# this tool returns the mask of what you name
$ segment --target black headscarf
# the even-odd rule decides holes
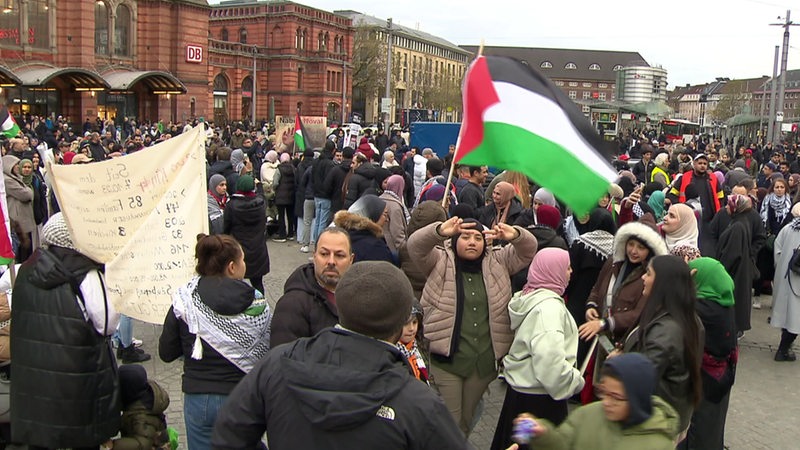
[[[487,243],[484,241],[484,251],[476,260],[467,260],[460,257],[457,251],[457,242],[461,234],[455,234],[451,239],[451,244],[455,257],[455,263],[457,272],[478,273],[482,273],[482,263],[487,247]],[[462,224],[474,224],[474,230],[481,231],[485,229],[484,225],[474,218],[462,218]]]
[[[574,223],[576,229],[580,235],[593,231],[600,230],[606,231],[612,235],[616,233],[617,227],[611,214],[609,211],[603,208],[597,207],[590,214],[589,219],[585,224],[581,224],[579,220],[575,220]]]

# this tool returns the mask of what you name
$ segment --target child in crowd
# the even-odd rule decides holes
[[[403,331],[397,346],[400,351],[407,359],[416,378],[430,385],[430,376],[423,355],[425,345],[423,331],[423,311],[419,302],[415,301],[412,306],[412,311],[408,321],[404,327]]]
[[[139,365],[132,364],[119,367],[120,388],[123,411],[121,426],[121,438],[114,440],[111,448],[118,450],[136,450],[173,449],[177,448],[177,441],[168,430],[164,413],[170,402],[168,393],[156,382],[148,379],[145,369]]]

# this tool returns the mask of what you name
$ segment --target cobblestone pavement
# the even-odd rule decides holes
[[[780,331],[767,325],[771,301],[770,297],[762,297],[763,310],[753,310],[752,328],[740,342],[740,359],[736,381],[731,398],[726,427],[726,447],[737,450],[766,449],[795,449],[799,447],[793,432],[795,425],[794,420],[800,416],[800,361],[795,363],[776,363],[772,359],[779,340]],[[144,341],[144,349],[153,355],[153,359],[143,364],[151,378],[156,380],[169,392],[171,400],[167,415],[169,424],[179,432],[182,443],[186,443],[181,388],[182,363],[178,361],[167,365],[157,358],[157,342],[162,326],[136,322],[134,330],[136,337]],[[268,245],[270,253],[272,272],[264,278],[267,299],[274,305],[282,293],[284,280],[296,267],[308,261],[310,255],[301,253],[296,242],[276,243],[270,241]],[[489,449],[505,392],[502,383],[495,381],[484,398],[484,409],[482,417],[470,437],[470,442],[478,449]]]

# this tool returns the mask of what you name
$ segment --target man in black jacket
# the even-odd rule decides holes
[[[256,448],[264,432],[268,433],[270,450],[303,448],[346,449],[462,449],[467,445],[463,435],[437,394],[413,376],[406,360],[395,345],[411,312],[413,293],[410,283],[401,270],[386,262],[361,262],[354,265],[342,278],[337,287],[337,300],[341,326],[324,330],[312,337],[276,347],[245,377],[231,394],[217,417],[212,443],[214,449],[233,449]]]
[[[331,193],[326,191],[325,184],[325,180],[329,171],[335,167],[332,158],[335,145],[332,141],[326,140],[324,148],[319,158],[315,160],[312,166],[312,181],[314,193],[316,226],[312,235],[312,242],[316,242],[323,229],[328,226],[332,219],[331,204]]]
[[[469,174],[468,183],[464,184],[462,188],[457,193],[458,204],[466,204],[471,206],[475,210],[481,207],[485,206],[485,202],[484,191],[482,186],[488,175],[488,170],[487,166],[466,166]]]
[[[277,303],[271,325],[271,343],[273,347],[280,344],[294,341],[299,338],[312,336],[323,328],[334,326],[339,320],[334,292],[341,278],[351,266],[354,258],[348,232],[340,228],[328,227],[320,234],[313,257],[313,262],[298,267],[287,279],[284,288],[284,293]]]
[[[351,171],[355,150],[349,146],[342,149],[342,162],[330,170],[327,175],[324,183],[326,192],[329,192],[331,197],[331,213],[334,214],[338,211],[344,208],[344,201],[346,194],[346,189],[343,187],[344,183]]]

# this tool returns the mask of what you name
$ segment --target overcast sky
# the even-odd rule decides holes
[[[775,46],[782,44],[783,28],[768,24],[782,22],[791,2],[796,7],[791,16],[794,23],[800,23],[800,3],[793,0],[671,0],[659,1],[637,0],[600,1],[592,0],[539,1],[511,0],[409,0],[385,2],[373,0],[307,0],[298,3],[328,11],[350,9],[384,19],[390,17],[397,23],[439,36],[458,45],[477,45],[482,38],[487,46],[512,46],[637,51],[652,65],[659,65],[667,69],[669,88],[687,83],[698,84],[712,81],[717,77],[746,78],[772,74]],[[800,25],[791,28],[788,69],[800,69]],[[220,0],[208,0],[213,4]]]

